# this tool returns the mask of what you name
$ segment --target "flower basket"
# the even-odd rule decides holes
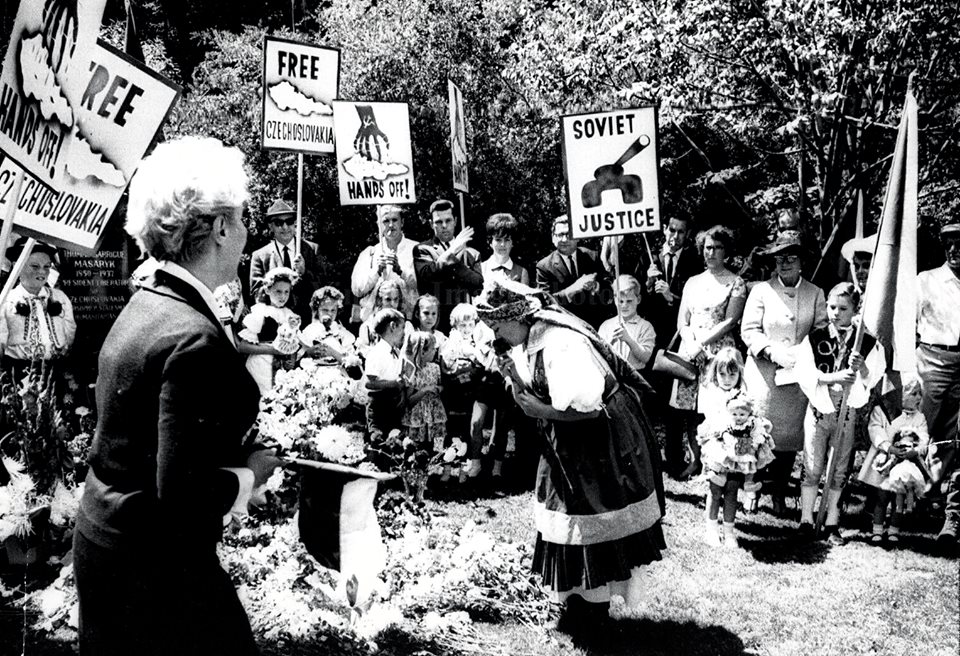
[[[44,560],[47,549],[47,541],[50,513],[50,506],[45,506],[34,509],[30,514],[31,531],[24,536],[14,535],[8,536],[4,542],[8,565],[31,565]]]

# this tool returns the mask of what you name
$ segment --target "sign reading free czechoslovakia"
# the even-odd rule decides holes
[[[568,116],[562,118],[563,149],[572,237],[579,238],[628,234],[660,230],[657,136],[657,118],[654,106]]]
[[[66,164],[67,173],[57,185],[49,186],[31,170],[26,170],[14,221],[20,232],[28,233],[42,240],[87,252],[96,250],[111,215],[146,151],[180,94],[180,88],[137,61],[100,41],[88,57],[86,67],[78,75],[83,81],[82,101],[73,113],[83,135],[82,141],[74,144]],[[5,157],[0,165],[0,211],[4,213],[14,179],[20,168],[12,157]],[[80,159],[78,146],[86,146],[86,154]],[[87,144],[97,144],[93,151]]]
[[[338,50],[267,36],[263,43],[263,92],[261,148],[311,153],[333,153],[335,149],[332,103],[338,94],[340,54]]]

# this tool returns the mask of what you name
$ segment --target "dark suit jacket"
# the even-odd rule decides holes
[[[670,304],[659,294],[654,291],[652,282],[646,277],[649,264],[645,256],[638,264],[633,273],[644,287],[645,293],[639,312],[653,324],[656,334],[657,347],[666,348],[677,331],[677,321],[683,288],[689,278],[703,272],[705,267],[703,259],[693,246],[682,248],[674,268],[673,278],[669,281],[669,289],[676,297],[675,303]],[[654,255],[659,269],[666,275],[667,267],[662,251]],[[680,344],[676,343],[674,349]]]
[[[77,523],[78,531],[103,548],[114,549],[150,543],[168,545],[176,554],[213,553],[222,532],[222,518],[235,500],[239,486],[236,475],[219,468],[244,466],[250,448],[243,441],[257,418],[259,390],[244,366],[244,361],[195,289],[160,270],[131,299],[112,326],[100,353],[96,395],[99,421],[89,457],[89,469]]]
[[[439,265],[438,261],[445,248],[435,237],[417,244],[414,250],[414,265],[420,294],[431,294],[439,298],[439,329],[445,332],[449,326],[449,314],[454,306],[462,302],[470,302],[472,296],[479,294],[482,290],[483,284],[480,256],[478,250],[466,247],[450,266],[443,267]]]
[[[580,276],[596,273],[600,288],[595,292],[583,292],[575,294],[572,298],[558,297],[558,301],[565,308],[588,323],[596,329],[605,320],[615,313],[612,290],[609,279],[595,252],[579,246],[576,252],[577,275],[575,276],[569,271],[559,252],[556,250],[536,263],[536,283],[539,288],[554,295],[571,285]]]
[[[308,326],[312,318],[309,306],[309,302],[313,292],[321,286],[326,277],[326,272],[318,253],[318,247],[316,243],[303,239],[301,243],[301,253],[304,259],[305,273],[294,286],[288,306],[300,315],[302,327]],[[256,296],[263,278],[269,270],[282,266],[282,256],[277,250],[273,239],[269,243],[252,253],[250,267],[250,305],[256,301]],[[291,265],[293,259],[291,253]]]

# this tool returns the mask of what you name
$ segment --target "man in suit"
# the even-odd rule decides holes
[[[694,244],[692,222],[686,218],[671,218],[664,229],[664,243],[662,249],[655,256],[657,268],[649,267],[643,273],[646,280],[645,286],[647,294],[643,312],[653,324],[657,335],[657,347],[667,348],[677,330],[677,321],[683,288],[689,278],[704,271],[704,260],[697,252]]]
[[[449,315],[454,306],[462,302],[470,302],[471,298],[482,290],[483,282],[480,253],[467,245],[475,231],[468,226],[455,235],[456,223],[453,212],[453,203],[444,199],[439,199],[430,205],[431,224],[435,237],[418,244],[414,251],[414,265],[420,294],[431,294],[439,298],[439,329],[445,332],[449,329]]]
[[[316,243],[304,239],[300,240],[299,253],[295,238],[296,210],[289,204],[278,198],[265,213],[273,237],[270,243],[253,252],[251,259],[250,274],[250,293],[255,299],[262,279],[269,270],[282,266],[294,269],[301,276],[293,288],[288,305],[301,317],[301,325],[306,326],[312,319],[309,304],[312,293],[321,285],[323,272]]]
[[[552,240],[556,250],[536,263],[536,283],[540,289],[551,293],[563,307],[596,328],[606,319],[613,315],[612,292],[596,253],[586,248],[578,246],[578,240],[571,238],[570,223],[568,215],[560,215],[554,219],[552,229]]]

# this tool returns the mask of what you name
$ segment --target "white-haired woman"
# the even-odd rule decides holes
[[[131,184],[126,229],[159,264],[116,320],[101,350],[96,394],[99,418],[74,537],[74,562],[80,606],[80,654],[256,654],[251,627],[228,576],[220,566],[215,548],[232,508],[240,509],[252,488],[264,482],[278,462],[274,455],[247,442],[257,414],[259,394],[230,335],[220,326],[212,290],[234,279],[247,234],[241,217],[248,195],[242,153],[215,140],[188,137],[162,144],[142,164]]]

